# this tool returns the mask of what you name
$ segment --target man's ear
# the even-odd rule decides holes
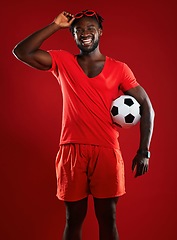
[[[101,28],[99,28],[99,35],[102,36],[103,32]]]

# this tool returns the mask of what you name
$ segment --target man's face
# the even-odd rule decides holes
[[[73,35],[75,40],[78,47],[82,52],[89,53],[93,51],[98,47],[99,43],[100,36],[102,35],[102,30],[100,29],[96,20],[90,17],[83,17],[78,21],[74,27],[73,31]]]

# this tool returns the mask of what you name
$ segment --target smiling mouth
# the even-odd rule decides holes
[[[92,38],[88,38],[86,39],[81,39],[81,43],[83,46],[90,45],[92,42]]]

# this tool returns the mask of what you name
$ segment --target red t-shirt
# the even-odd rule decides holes
[[[110,113],[110,108],[112,101],[120,95],[119,90],[126,91],[138,85],[134,75],[130,69],[126,64],[108,57],[106,59],[104,67],[101,73],[95,77],[89,78],[84,72],[78,63],[75,55],[63,50],[50,50],[49,52],[52,58],[52,67],[50,70],[58,80],[61,86],[63,101],[62,130],[61,131],[60,144],[74,143],[98,145],[108,147],[119,148],[118,137],[119,134],[112,120]]]

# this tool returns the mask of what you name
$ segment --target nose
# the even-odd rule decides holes
[[[89,30],[85,29],[85,31],[83,28],[81,35],[81,36],[85,36],[89,35],[90,31],[89,33]]]

